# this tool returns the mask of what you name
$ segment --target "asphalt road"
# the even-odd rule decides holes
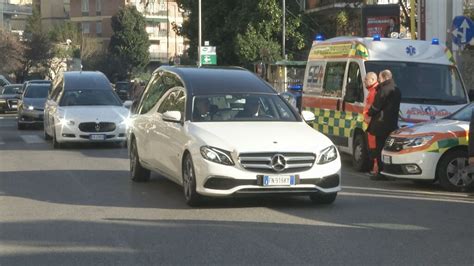
[[[127,152],[125,148],[107,145],[74,145],[61,150],[53,150],[51,143],[42,140],[42,129],[18,131],[13,116],[1,116],[0,121],[0,265],[100,265],[203,264],[225,265],[229,264],[320,265],[474,265],[474,194],[445,192],[435,185],[418,185],[404,181],[370,181],[366,175],[352,171],[346,157],[343,163],[343,188],[334,204],[329,206],[314,205],[307,197],[261,198],[247,198],[208,200],[201,208],[190,209],[184,202],[181,187],[155,174],[149,183],[132,183],[129,178]]]

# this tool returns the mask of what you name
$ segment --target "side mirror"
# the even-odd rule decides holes
[[[180,111],[168,111],[164,113],[162,117],[164,121],[171,122],[180,123],[181,121],[182,116]]]
[[[124,102],[123,105],[125,108],[130,109],[131,105],[132,107],[133,101],[129,100],[128,100]]]
[[[301,112],[302,116],[305,121],[305,122],[309,123],[307,122],[312,122],[316,120],[315,114],[309,111],[305,111],[305,110]]]

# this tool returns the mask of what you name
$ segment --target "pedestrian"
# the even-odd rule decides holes
[[[468,145],[469,160],[469,164],[470,168],[473,168],[474,166],[474,108],[471,113],[470,125],[469,126]]]
[[[377,78],[377,74],[373,72],[370,72],[365,75],[364,82],[365,86],[368,92],[368,94],[365,101],[363,113],[364,119],[364,124],[367,128],[370,123],[371,117],[367,114],[374,101],[378,88],[379,84]],[[376,143],[376,139],[374,135],[366,131],[367,135],[367,143],[368,145],[370,162],[372,163],[372,168],[369,172],[371,176],[376,176],[379,171],[377,163]]]
[[[377,163],[379,174],[370,178],[374,180],[381,180],[388,179],[381,174],[383,170],[383,163],[381,159],[381,153],[386,140],[392,131],[396,130],[398,127],[398,121],[401,98],[401,93],[394,81],[390,70],[384,70],[379,73],[379,87],[374,99],[374,101],[368,111],[368,115],[371,119],[368,129],[369,133],[375,136],[376,142],[376,147],[375,154],[377,159]]]

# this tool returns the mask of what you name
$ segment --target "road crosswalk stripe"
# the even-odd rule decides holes
[[[30,144],[34,144],[45,143],[45,140],[40,137],[41,136],[35,135],[20,135],[20,136],[26,143]]]

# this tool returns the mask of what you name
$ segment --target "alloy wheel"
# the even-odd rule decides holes
[[[469,166],[467,158],[454,158],[454,159],[450,161],[446,170],[447,175],[449,182],[453,185],[457,187],[468,187],[473,181],[473,173],[469,171]]]

